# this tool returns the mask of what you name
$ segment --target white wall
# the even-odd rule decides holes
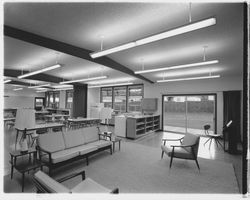
[[[15,91],[13,89],[9,88],[4,90],[4,108],[16,108],[21,107],[34,108],[34,103],[35,97],[44,97],[44,93],[38,93],[33,90],[25,88],[23,90]]]
[[[191,93],[189,94],[210,93],[217,93],[217,132],[220,133],[222,132],[223,122],[223,91],[236,90],[242,90],[243,86],[242,85],[243,82],[242,77],[236,77],[222,78],[222,77],[217,79],[197,80],[187,81],[173,82],[165,83],[157,84],[159,83],[152,84],[148,83],[144,84],[144,98],[158,98],[158,114],[162,114],[162,94],[186,94]]]

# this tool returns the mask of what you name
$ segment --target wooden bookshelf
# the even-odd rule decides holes
[[[143,136],[154,131],[156,131],[160,129],[160,115],[145,115],[143,116],[131,117],[127,117],[126,128],[127,126],[127,132],[126,137],[131,139],[135,139],[139,137]]]

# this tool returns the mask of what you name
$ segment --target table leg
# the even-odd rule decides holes
[[[115,141],[113,141],[113,153],[115,150]]]
[[[119,152],[120,150],[121,140],[119,140]]]
[[[25,173],[22,173],[22,193],[24,190],[24,183]]]

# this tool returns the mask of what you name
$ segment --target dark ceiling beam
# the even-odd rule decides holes
[[[92,51],[75,46],[59,41],[45,37],[25,31],[12,27],[5,25],[4,26],[4,35],[7,36],[24,41],[37,45],[51,49],[64,53],[80,58],[99,64],[100,64],[135,77],[153,84],[153,81],[150,80],[139,74],[134,74],[133,70],[132,70],[121,64],[105,56],[100,58],[92,59],[89,55]]]
[[[58,83],[62,81],[67,81],[67,80],[54,76],[42,73],[38,74],[32,76],[26,78],[28,79],[33,80],[43,81],[45,82]],[[4,69],[4,76],[11,77],[15,77],[16,79],[19,75],[29,73],[29,71],[25,71],[10,69]],[[82,86],[86,84],[76,83],[72,83],[72,85],[76,85],[80,86],[80,85]],[[22,83],[24,82],[19,82]]]

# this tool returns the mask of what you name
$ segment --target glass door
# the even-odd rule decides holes
[[[186,97],[184,96],[164,96],[163,117],[164,127],[163,129],[167,131],[176,132],[186,133],[186,100],[185,102]]]
[[[203,126],[208,123],[211,127],[209,132],[214,133],[216,128],[216,94],[210,94],[194,95],[163,95],[163,130],[173,132],[185,133],[187,132],[192,133],[196,133],[203,134]]]

